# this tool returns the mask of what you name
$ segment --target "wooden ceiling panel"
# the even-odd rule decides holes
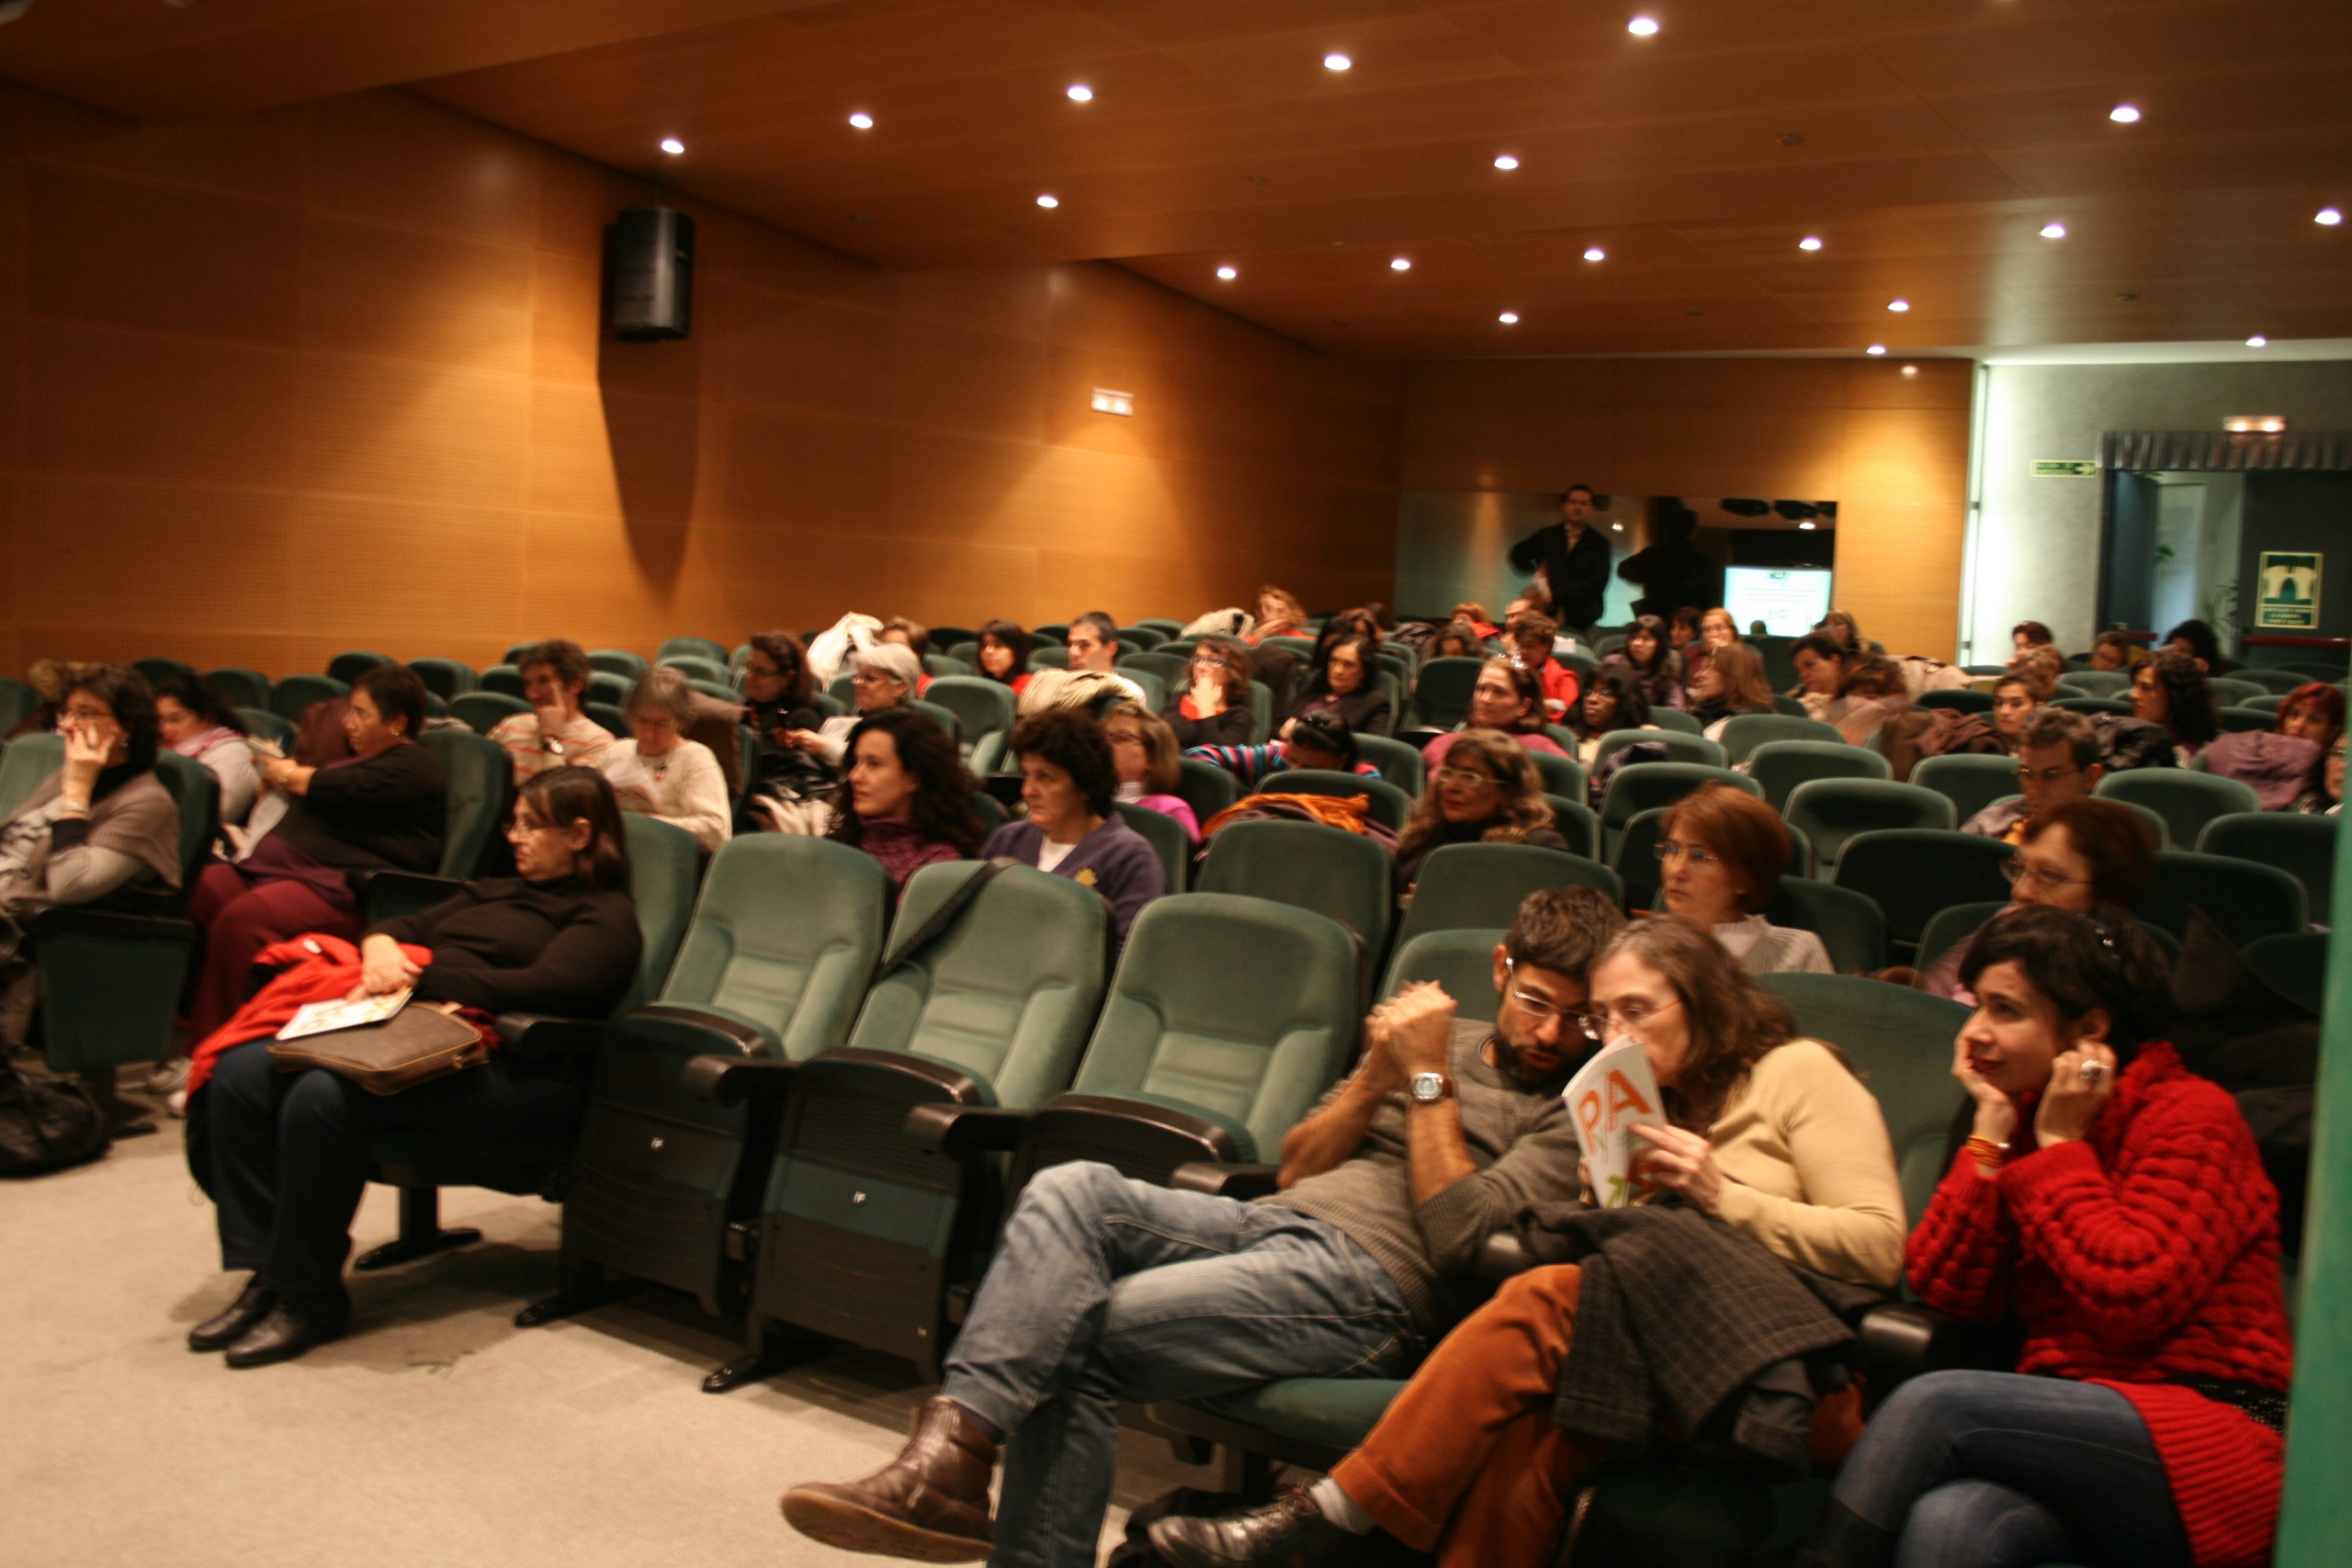
[[[784,289],[851,306],[910,272],[1110,258],[1205,302],[1335,351],[1397,355],[1831,350],[1867,343],[2017,343],[2207,335],[2259,315],[2271,333],[2352,334],[2352,236],[2309,223],[2318,205],[2352,202],[2352,123],[2340,85],[2352,67],[2352,9],[2309,0],[2249,9],[2233,0],[1673,0],[1655,39],[1626,34],[1624,9],[1536,0],[254,0],[179,9],[139,0],[44,1],[0,35],[0,72],[96,107],[147,116],[214,112],[403,79],[424,95],[817,243],[808,247],[714,220],[707,243],[766,245]],[[546,188],[463,139],[430,144],[404,181],[381,169],[303,171],[311,184],[349,188],[355,215],[520,240],[542,204],[645,199],[628,177]],[[248,194],[285,182],[269,130],[190,130],[258,156]],[[311,113],[391,113],[340,97]],[[2119,100],[2145,111],[2137,126],[2106,119]],[[653,150],[666,134],[687,142],[680,159]]]

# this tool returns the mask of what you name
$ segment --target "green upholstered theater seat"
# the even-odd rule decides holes
[[[449,716],[466,724],[477,734],[486,737],[496,725],[514,716],[531,714],[533,710],[526,699],[499,692],[478,690],[460,694],[449,702]]]
[[[564,1294],[533,1320],[547,1321],[600,1274],[643,1278],[690,1292],[716,1314],[731,1297],[735,1268],[724,1250],[727,1227],[750,1213],[762,1169],[744,1171],[746,1147],[766,1136],[773,1121],[756,1126],[744,1102],[718,1103],[684,1082],[688,1063],[709,1054],[800,1062],[845,1043],[878,955],[891,892],[888,876],[870,855],[828,840],[758,833],[730,840],[713,856],[688,930],[658,1000],[619,1019],[601,1050],[569,1182],[563,1230]]]
[[[1794,874],[1779,877],[1772,897],[1760,912],[1771,924],[1812,931],[1820,938],[1839,975],[1867,976],[1887,965],[1886,919],[1872,899],[1850,889]]]
[[[1614,861],[1619,837],[1633,818],[1643,812],[1665,807],[1708,784],[1722,784],[1761,797],[1762,788],[1750,777],[1716,764],[1695,761],[1634,762],[1619,769],[1611,779],[1600,812],[1605,858]],[[1651,732],[1621,731],[1603,738],[1603,745],[1616,735],[1627,734],[1655,739]]]
[[[1195,885],[1204,893],[1241,895],[1309,910],[1334,920],[1354,935],[1366,962],[1376,960],[1385,949],[1391,919],[1393,863],[1386,850],[1368,837],[1310,821],[1269,819],[1230,822],[1212,838]]]
[[[2018,793],[2018,763],[2015,759],[2005,755],[1955,754],[1924,758],[1914,767],[1908,783],[1943,795],[1951,800],[1956,823],[1963,824],[1987,806]]]
[[[1920,829],[1954,830],[1959,826],[1951,797],[1922,786],[1888,780],[1849,778],[1815,780],[1798,786],[1791,793],[1783,815],[1789,824],[1805,832],[1813,847],[1815,876],[1831,881],[1845,843],[1860,833],[1884,829]]]
[[[2221,817],[2262,811],[2262,802],[2253,788],[2241,781],[2178,768],[2136,768],[2105,775],[2093,789],[2094,796],[2143,807],[2165,818],[2172,845],[2197,846],[2206,824]]]
[[[632,650],[608,648],[588,651],[587,658],[591,671],[612,673],[633,684],[650,667],[648,660]]]
[[[1459,927],[1427,931],[1398,943],[1380,989],[1384,997],[1396,995],[1407,983],[1434,980],[1454,999],[1458,1017],[1491,1022],[1498,1010],[1499,997],[1493,984],[1492,953],[1503,941],[1508,929]]]
[[[680,656],[701,658],[716,662],[723,669],[727,668],[730,655],[728,648],[714,639],[690,636],[682,636],[665,638],[657,649],[656,663],[665,662],[671,658]]]
[[[204,676],[204,682],[234,707],[267,709],[274,682],[262,671],[232,667],[214,670]]]
[[[2304,884],[2312,917],[2321,925],[2334,924],[2327,917],[2334,886],[2334,868],[2339,824],[2334,818],[2293,812],[2232,813],[2208,821],[2195,845],[2199,853],[2242,859],[2289,872]]]
[[[926,689],[923,700],[954,715],[959,751],[970,771],[982,777],[1004,765],[1007,745],[1016,719],[1016,703],[1010,686],[967,673],[938,676]]]
[[[2012,853],[2011,845],[1985,837],[1934,829],[1887,829],[1860,833],[1846,841],[1835,882],[1872,898],[1886,918],[1888,936],[1899,962],[1905,961],[1937,911],[1957,904],[2007,901],[2010,887],[2000,868]]]
[[[1595,770],[1616,751],[1633,745],[1650,745],[1664,749],[1666,761],[1727,769],[1730,761],[1722,746],[1700,734],[1684,732],[1671,728],[1614,729],[1601,736],[1593,759]]]
[[[1464,722],[1469,711],[1471,694],[1486,660],[1475,658],[1447,657],[1428,660],[1421,665],[1415,681],[1407,719],[1412,727],[1449,731]]]
[[[1117,814],[1148,840],[1160,860],[1165,878],[1165,892],[1183,892],[1188,883],[1193,848],[1193,839],[1175,818],[1139,804],[1121,802],[1114,804]]]
[[[1840,741],[1778,739],[1758,744],[1747,756],[1747,771],[1762,789],[1764,798],[1778,810],[1784,811],[1789,797],[1797,786],[1815,779],[1848,778],[1891,780],[1891,766],[1883,754]]]
[[[2188,933],[2188,913],[2191,907],[2201,910],[2241,950],[2260,938],[2302,931],[2309,923],[2309,902],[2303,883],[2290,873],[2272,866],[2231,857],[2170,850],[2159,852],[2153,885],[2133,912],[2143,922],[2185,939]]]
[[[1572,758],[1530,748],[1526,751],[1539,776],[1543,793],[1579,801],[1589,798],[1589,785],[1582,765]]]
[[[790,1075],[791,1095],[755,1232],[748,1359],[713,1375],[721,1387],[764,1371],[772,1326],[786,1324],[911,1359],[934,1377],[948,1337],[951,1292],[977,1285],[999,1223],[1002,1156],[983,1150],[953,1156],[917,1145],[904,1125],[918,1104],[1032,1110],[1069,1086],[1105,993],[1109,920],[1102,899],[1072,881],[1019,866],[992,876],[947,929],[873,987],[847,1045],[820,1054]],[[982,867],[976,862],[926,866],[910,879],[886,951],[894,953]]]
[[[346,682],[325,675],[294,674],[278,681],[272,690],[269,705],[272,710],[289,721],[299,722],[303,712],[314,704],[348,696],[350,688]]]
[[[1718,739],[1730,763],[1736,764],[1747,760],[1758,747],[1770,742],[1803,740],[1823,743],[1843,743],[1843,737],[1834,726],[1809,718],[1800,718],[1779,713],[1768,715],[1738,715],[1728,719]]]
[[[1181,761],[1179,782],[1175,793],[1193,808],[1197,821],[1204,827],[1215,815],[1234,804],[1240,795],[1239,785],[1234,775],[1213,764],[1186,757]]]
[[[1595,888],[1614,903],[1623,903],[1623,887],[1616,873],[1581,855],[1533,844],[1480,842],[1447,845],[1434,850],[1423,862],[1410,903],[1397,929],[1398,948],[1427,932],[1455,929],[1507,929],[1526,897],[1541,888],[1579,886]]]
[[[1385,779],[1410,798],[1419,796],[1425,786],[1427,768],[1419,750],[1388,736],[1359,735],[1355,737],[1360,761],[1376,766]]]
[[[370,923],[426,908],[454,892],[457,885],[484,874],[490,849],[506,824],[513,790],[512,763],[503,748],[471,730],[427,729],[417,740],[441,763],[447,785],[443,852],[435,875],[381,871],[365,878],[361,896]]]
[[[358,676],[371,669],[396,663],[390,656],[368,650],[349,650],[334,656],[330,661],[325,671],[326,675],[347,685],[356,682]]]
[[[447,702],[476,689],[479,675],[469,667],[457,660],[440,658],[424,658],[411,661],[408,668],[418,676],[429,693]]]

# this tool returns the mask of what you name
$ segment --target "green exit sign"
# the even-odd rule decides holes
[[[2031,475],[2040,478],[2076,478],[2096,477],[2099,470],[2099,464],[2091,460],[2034,460],[2031,465]]]

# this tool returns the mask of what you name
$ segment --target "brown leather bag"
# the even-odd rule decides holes
[[[483,1031],[457,1013],[456,1004],[410,1003],[391,1018],[379,1022],[271,1043],[268,1053],[278,1071],[292,1072],[318,1066],[345,1077],[373,1094],[389,1096],[471,1066],[485,1058],[489,1042]]]

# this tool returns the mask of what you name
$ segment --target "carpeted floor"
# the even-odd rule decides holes
[[[186,1329],[228,1303],[243,1279],[218,1271],[210,1208],[187,1175],[177,1122],[154,1136],[125,1141],[94,1165],[0,1187],[0,1562],[13,1568],[438,1568],[849,1565],[864,1560],[808,1541],[782,1524],[775,1497],[792,1481],[854,1478],[894,1454],[922,1388],[903,1362],[847,1352],[723,1396],[703,1394],[700,1376],[739,1349],[733,1328],[703,1316],[690,1299],[656,1292],[550,1328],[514,1329],[513,1312],[555,1287],[560,1210],[538,1201],[465,1189],[443,1194],[444,1220],[482,1228],[479,1246],[382,1274],[354,1276],[355,1334],[290,1364],[238,1372],[185,1348]],[[1215,1485],[1214,1472],[1179,1466],[1163,1443],[1129,1434],[1106,1545],[1130,1507],[1179,1484]],[[353,1233],[361,1249],[394,1234],[393,1194],[372,1187]]]

